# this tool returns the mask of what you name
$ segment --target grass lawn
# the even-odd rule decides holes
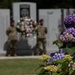
[[[43,62],[36,58],[27,58],[29,59],[26,58],[24,59],[0,59],[0,75],[38,75],[36,74],[40,71],[39,70],[35,71],[37,67],[38,67],[40,63],[41,63]]]

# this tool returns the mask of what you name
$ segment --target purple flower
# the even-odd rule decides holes
[[[65,18],[64,23],[66,28],[74,27],[75,23],[75,14],[71,14],[69,15]]]
[[[50,55],[52,59],[48,60],[48,63],[56,60],[60,60],[64,57],[65,53],[66,52],[59,53],[61,52],[57,52],[49,54]]]
[[[64,34],[60,35],[60,41],[63,42],[72,42],[74,39],[75,33],[75,29],[74,28],[70,28],[68,29],[64,32],[62,33]]]
[[[66,32],[73,35],[75,38],[75,28],[71,27],[73,28],[70,28],[66,29]]]

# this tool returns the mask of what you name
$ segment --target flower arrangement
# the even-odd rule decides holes
[[[17,31],[21,33],[21,34],[27,36],[25,37],[29,37],[33,35],[35,26],[36,26],[36,22],[30,18],[26,17],[24,18],[20,18],[20,20],[18,20],[16,27]]]
[[[40,73],[39,71],[38,75],[75,75],[75,14],[70,14],[72,15],[68,15],[64,20],[64,24],[66,28],[66,30],[58,37],[60,38],[54,41],[53,40],[53,44],[55,44],[59,47],[57,48],[61,49],[65,48],[65,51],[60,52],[60,50],[58,52],[52,53],[48,55],[42,55],[41,59],[43,60],[43,64],[39,65],[39,68],[41,68]]]
[[[39,68],[41,68],[40,72],[36,75],[74,75],[75,73],[75,64],[72,60],[73,57],[68,54],[65,55],[60,59],[55,60],[49,55],[42,55],[40,59],[41,60],[42,58],[43,64],[39,65]],[[48,60],[52,60],[54,61],[50,61]]]
[[[39,68],[41,68],[40,72],[36,75],[75,75],[75,64],[72,60],[73,57],[68,54],[64,54],[66,55],[62,55],[64,56],[60,59],[53,60],[52,56],[48,55],[42,55],[40,59],[42,58],[43,62],[43,64],[39,65]],[[59,54],[55,55],[58,56],[58,55]],[[54,61],[49,61],[52,60]],[[60,54],[59,56],[61,56]]]
[[[70,14],[72,15],[68,15],[64,20],[64,24],[66,28],[66,30],[58,37],[60,38],[54,41],[53,40],[53,44],[55,44],[60,48],[65,48],[65,49],[67,52],[68,53],[72,55],[74,55],[75,51],[75,14]]]

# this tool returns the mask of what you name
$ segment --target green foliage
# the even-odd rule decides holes
[[[46,70],[42,68],[38,74],[36,75],[50,75],[49,71]]]
[[[75,69],[71,74],[71,75],[75,75]]]
[[[69,61],[69,59],[72,59],[72,56],[69,55],[65,55],[63,59],[60,59],[60,60],[55,60],[56,61],[48,62],[48,64],[46,64],[47,62],[45,61],[45,62],[43,62],[43,64],[39,65],[39,68],[41,68],[39,72],[37,75],[74,75],[75,74],[75,70],[71,69],[74,68],[72,66],[75,63],[71,60]],[[57,66],[54,64],[57,63],[58,65]],[[57,67],[57,71],[56,68],[54,66],[56,66]],[[51,66],[53,66],[52,68]],[[56,70],[55,72],[54,70]],[[69,64],[71,64],[69,65]],[[53,69],[55,69],[53,70]],[[54,66],[53,65],[54,65]]]
[[[56,44],[59,48],[63,46],[63,43],[58,40],[53,41],[53,44]]]
[[[35,2],[37,3],[39,8],[72,8],[73,6],[72,1],[70,0],[61,0],[63,1],[59,0],[61,1],[55,0],[52,1],[48,0],[43,0],[45,1],[41,0],[0,0],[0,8],[10,8],[11,7],[13,2],[20,2],[24,1]],[[46,4],[47,4],[47,5],[46,6]],[[44,5],[45,5],[45,6],[44,7]]]
[[[65,44],[65,49],[68,54],[73,55],[75,53],[75,46],[74,46],[75,44],[74,43],[73,44],[72,43],[67,43]],[[60,42],[59,40],[55,40],[55,41],[53,41],[53,44],[54,44],[58,46],[58,48],[63,48],[64,45],[64,43]],[[70,44],[71,46],[70,48],[68,44]],[[73,46],[72,46],[73,45]]]
[[[63,0],[58,2],[57,0],[57,2],[54,6],[54,7],[59,8],[72,8],[73,7],[72,2],[72,0]]]
[[[68,54],[73,55],[75,52],[75,46],[69,48],[67,45],[66,48],[65,48]]]
[[[0,8],[4,8],[5,9],[6,8],[11,9],[13,1],[14,2],[18,2],[22,0],[3,0],[2,2],[1,0],[0,7]]]
[[[38,68],[35,70],[39,70],[37,69],[42,68],[46,66],[44,64],[40,64]]]

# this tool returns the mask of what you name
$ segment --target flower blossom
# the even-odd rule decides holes
[[[69,15],[65,18],[64,23],[66,28],[74,27],[75,23],[75,14],[71,14]]]
[[[44,61],[48,61],[47,60],[52,58],[50,56],[45,54],[46,55],[42,55],[42,57],[40,59]]]
[[[69,42],[74,40],[74,36],[70,33],[66,32],[63,32],[62,36],[61,34],[59,38],[61,40],[59,41],[65,42]]]
[[[72,59],[73,57],[67,54],[66,56],[65,54],[63,59],[67,61],[72,61]]]
[[[54,65],[50,65],[45,67],[44,68],[44,69],[49,71],[52,72],[57,72],[58,71],[58,67]]]

